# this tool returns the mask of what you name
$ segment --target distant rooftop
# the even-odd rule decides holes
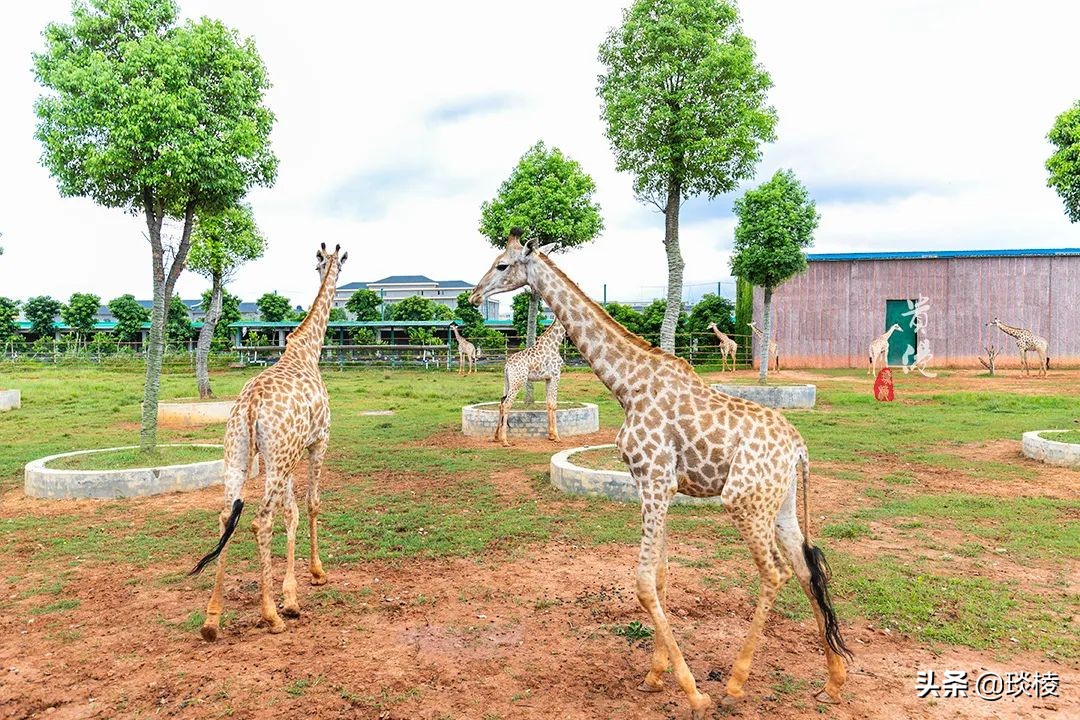
[[[392,275],[375,281],[365,282],[353,282],[339,286],[337,290],[354,290],[393,285],[429,285],[439,288],[473,288],[476,284],[458,280],[446,280],[438,281],[422,275]]]
[[[812,262],[875,260],[899,260],[942,259],[972,257],[1031,257],[1080,256],[1080,248],[1052,248],[1050,249],[1015,249],[969,250],[913,251],[819,254],[807,254],[807,260]]]

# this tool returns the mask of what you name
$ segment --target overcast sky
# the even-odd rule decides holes
[[[270,241],[265,258],[242,269],[232,288],[246,300],[273,289],[306,306],[315,290],[314,251],[319,242],[339,243],[351,253],[341,281],[373,280],[393,273],[477,281],[493,254],[477,231],[479,210],[530,144],[541,138],[577,159],[596,180],[607,230],[595,243],[558,260],[573,279],[598,298],[605,282],[611,299],[658,298],[666,281],[662,215],[634,201],[630,177],[615,172],[595,93],[598,46],[629,0],[520,2],[289,2],[180,0],[184,16],[211,15],[255,39],[274,85],[266,100],[277,116],[272,142],[281,164],[276,186],[252,193],[258,221]],[[1045,184],[1046,134],[1057,116],[1080,96],[1076,43],[1080,4],[1071,0],[1015,2],[960,0],[833,1],[743,0],[743,23],[775,85],[770,97],[779,114],[778,141],[767,147],[752,187],[782,167],[794,169],[816,198],[821,216],[815,252],[1080,246],[1080,226],[1069,226],[1058,198]],[[64,300],[74,291],[93,291],[106,300],[126,292],[150,297],[150,255],[140,220],[82,199],[62,198],[40,164],[32,104],[39,91],[32,76],[30,52],[42,49],[41,31],[48,21],[70,19],[68,0],[40,0],[6,6],[0,29],[0,224],[0,294],[18,298],[45,293]],[[681,233],[687,281],[695,296],[729,279],[728,260],[733,231],[732,198],[690,200],[684,207]],[[186,272],[177,286],[184,297],[198,296],[206,283]]]

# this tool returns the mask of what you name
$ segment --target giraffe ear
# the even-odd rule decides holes
[[[536,251],[537,247],[535,239],[531,239],[525,242],[524,249],[524,254],[526,257],[530,255]]]
[[[553,251],[557,247],[558,243],[549,243],[542,246],[538,248],[541,253],[546,255]]]
[[[339,265],[342,265],[347,260],[348,256],[348,252],[347,251],[340,257],[339,261]]]

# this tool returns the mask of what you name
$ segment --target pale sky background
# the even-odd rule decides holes
[[[476,282],[494,255],[477,230],[479,210],[530,144],[542,138],[579,161],[595,180],[607,230],[595,243],[558,259],[570,276],[597,298],[607,282],[609,299],[659,298],[666,282],[662,215],[634,201],[630,176],[616,173],[595,94],[598,46],[630,0],[519,2],[261,2],[254,0],[180,0],[184,16],[211,15],[255,39],[274,85],[266,101],[277,116],[272,142],[281,164],[276,186],[250,196],[269,245],[265,258],[242,268],[231,288],[247,301],[273,289],[306,306],[315,290],[314,251],[319,242],[340,243],[350,252],[342,283],[404,273]],[[1080,246],[1080,226],[1069,225],[1058,197],[1045,184],[1046,135],[1056,116],[1080,97],[1076,41],[1080,4],[1071,0],[949,0],[847,1],[743,0],[743,23],[775,85],[770,97],[779,114],[778,141],[767,148],[751,188],[788,166],[807,184],[823,216],[813,252]],[[32,103],[39,93],[31,72],[31,52],[42,48],[41,31],[48,21],[71,19],[68,0],[40,0],[7,5],[0,28],[0,237],[0,294],[21,299],[43,293],[65,300],[75,291],[92,291],[106,300],[126,292],[151,297],[150,255],[141,220],[83,199],[63,199],[40,164]],[[685,204],[681,230],[687,282],[694,297],[730,280],[728,266],[733,230],[732,197]],[[182,297],[196,297],[206,286],[200,277],[185,272],[177,286]]]

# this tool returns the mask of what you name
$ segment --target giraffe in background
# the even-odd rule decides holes
[[[734,340],[721,331],[719,329],[715,322],[711,322],[707,327],[713,332],[717,339],[720,350],[722,362],[722,373],[725,368],[730,356],[731,362],[731,371],[735,371],[738,346],[735,340]]]
[[[1049,365],[1048,348],[1047,340],[1025,329],[1014,327],[1003,323],[996,317],[985,326],[995,326],[1006,334],[1015,338],[1021,361],[1021,367],[1026,376],[1030,376],[1030,370],[1027,358],[1027,352],[1035,351],[1039,359],[1039,366],[1038,377],[1045,377]]]
[[[887,357],[889,340],[893,332],[903,331],[899,324],[894,323],[886,332],[871,342],[869,346],[869,367],[868,374],[876,377],[878,370],[878,361],[881,360],[881,367],[887,366]]]
[[[206,641],[215,641],[219,635],[226,546],[237,525],[244,503],[241,497],[245,479],[256,474],[260,457],[265,474],[264,495],[252,527],[259,545],[261,617],[271,633],[281,633],[287,628],[277,612],[271,593],[271,538],[274,507],[281,502],[285,515],[287,538],[287,561],[282,590],[284,598],[282,614],[288,617],[300,616],[295,575],[295,539],[299,513],[294,493],[293,473],[306,451],[309,481],[307,495],[310,536],[310,569],[312,585],[323,585],[327,580],[318,552],[317,522],[320,506],[318,485],[328,442],[330,419],[328,398],[318,365],[338,275],[348,253],[339,256],[340,246],[329,254],[324,243],[316,254],[320,283],[318,294],[303,322],[288,336],[285,350],[278,362],[246,382],[227,421],[224,441],[225,477],[225,506],[219,517],[221,536],[216,548],[200,560],[189,574],[195,575],[216,558],[217,571],[201,634]]]
[[[778,353],[778,346],[775,340],[770,339],[769,343],[768,358],[770,362],[775,361],[775,371],[780,372],[780,367]],[[756,326],[754,322],[749,322],[747,325],[758,339],[760,343],[763,339],[763,332]]]
[[[820,549],[810,544],[802,531],[808,527],[809,454],[799,433],[778,411],[711,390],[686,362],[651,345],[618,324],[531,243],[520,244],[521,230],[514,228],[505,247],[469,297],[474,306],[490,295],[528,286],[539,295],[565,327],[567,335],[604,384],[612,391],[627,415],[615,441],[637,484],[641,495],[643,528],[636,577],[636,595],[655,625],[655,650],[641,689],[650,692],[660,691],[669,666],[690,703],[694,720],[703,720],[712,700],[699,691],[677,643],[665,611],[667,575],[666,513],[676,491],[695,497],[719,496],[748,547],[761,575],[759,599],[747,637],[735,661],[726,689],[728,703],[741,698],[760,633],[781,587],[794,573],[808,596],[816,618],[828,669],[828,680],[817,698],[836,703],[847,676],[843,656],[850,656],[829,598],[827,565]],[[799,522],[796,499],[801,478],[803,498],[802,529]]]
[[[459,375],[466,375],[466,361],[471,367],[471,372],[475,374],[475,364],[478,351],[475,345],[464,337],[460,332],[456,324],[451,323],[450,327],[458,344],[459,364]]]
[[[556,416],[558,387],[563,361],[560,350],[562,342],[566,335],[564,326],[556,319],[547,330],[538,338],[534,346],[514,354],[507,359],[504,370],[504,393],[499,406],[499,418],[494,439],[505,446],[509,445],[507,435],[509,414],[513,401],[527,381],[546,381],[546,404],[548,423],[548,439],[554,441],[559,441]]]

